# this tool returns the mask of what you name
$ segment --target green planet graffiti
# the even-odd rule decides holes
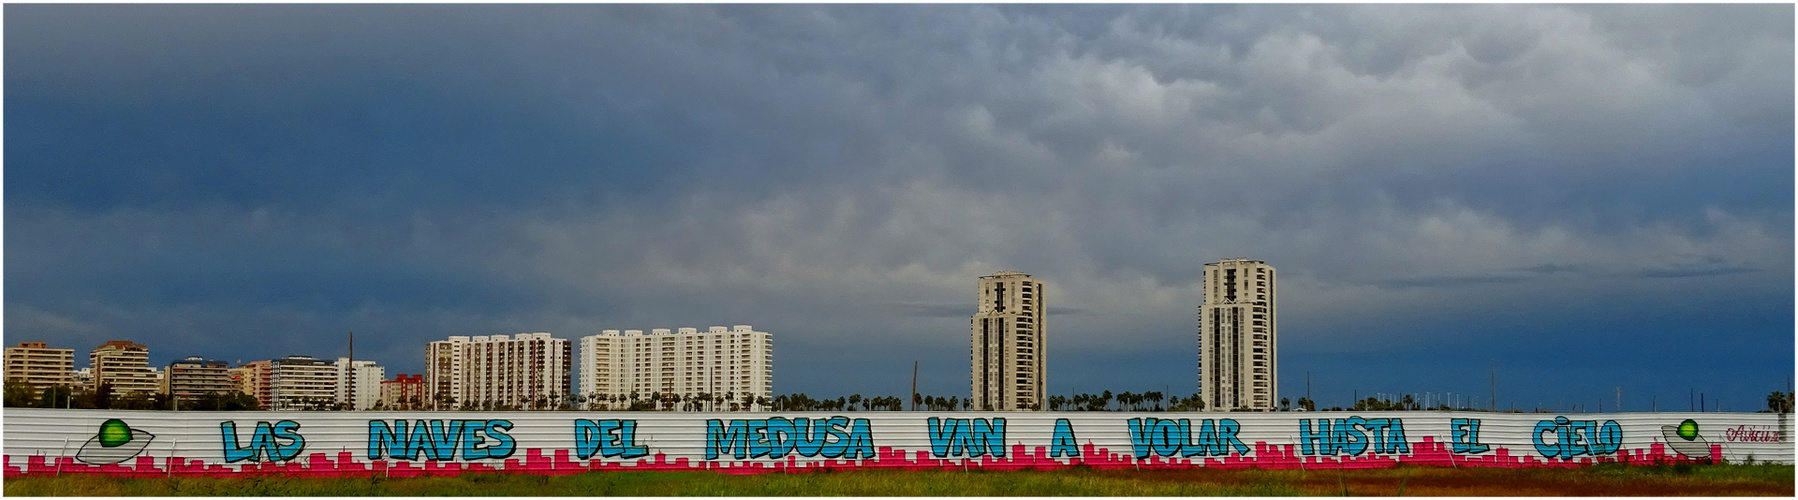
[[[1699,435],[1699,426],[1693,419],[1686,419],[1676,426],[1670,425],[1662,426],[1663,436],[1666,440],[1666,444],[1676,452],[1690,458],[1709,458],[1710,448],[1709,443]]]
[[[95,436],[87,441],[78,451],[76,457],[79,461],[92,465],[116,464],[136,456],[141,453],[154,438],[153,434],[142,430],[130,428],[124,421],[115,418],[106,420],[100,427]]]

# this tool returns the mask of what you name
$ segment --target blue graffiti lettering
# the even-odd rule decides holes
[[[1306,455],[1360,455],[1371,451],[1375,453],[1410,453],[1410,447],[1404,431],[1402,418],[1377,418],[1369,419],[1356,416],[1338,419],[1315,419],[1315,426],[1310,419],[1301,419],[1299,423],[1299,437],[1300,453]]]
[[[1532,432],[1532,441],[1537,451],[1545,457],[1567,459],[1582,455],[1604,455],[1616,453],[1620,449],[1622,442],[1622,427],[1613,420],[1606,420],[1602,425],[1596,420],[1573,421],[1564,416],[1558,416],[1552,420],[1539,421]],[[1544,434],[1554,435],[1553,443],[1543,439]]]
[[[647,447],[639,445],[635,439],[634,433],[637,422],[633,420],[592,420],[578,419],[574,421],[575,427],[576,455],[581,459],[588,459],[596,455],[608,458],[633,458],[647,455]]]
[[[1237,437],[1241,425],[1233,419],[1205,419],[1200,421],[1199,429],[1195,437],[1190,419],[1169,420],[1150,417],[1130,419],[1127,424],[1136,457],[1145,458],[1151,455],[1170,457],[1176,456],[1189,457],[1205,455],[1222,456],[1232,453],[1247,454],[1251,449]]]
[[[408,460],[419,460],[421,452],[424,458],[430,460],[455,460],[459,451],[462,459],[471,460],[508,457],[512,455],[515,442],[506,432],[513,424],[506,420],[417,420],[410,423],[404,420],[396,420],[391,423],[372,419],[368,424],[367,454],[370,459],[390,458]]]
[[[1005,457],[1005,418],[943,419],[933,417],[926,420],[927,433],[930,437],[933,455],[937,457],[970,456],[993,455],[999,457]]]
[[[876,458],[871,429],[868,419],[851,419],[839,416],[815,421],[808,418],[789,419],[778,417],[757,420],[735,419],[727,425],[720,419],[707,420],[705,458],[711,460],[727,454],[739,459],[756,458],[781,458],[790,454],[807,457],[844,458]]]
[[[289,420],[283,420],[272,424],[268,422],[258,422],[248,447],[240,447],[234,420],[220,423],[225,458],[228,463],[245,460],[261,462],[265,456],[267,461],[285,461],[295,459],[305,448],[305,439],[298,431],[300,427],[299,423]]]
[[[1080,456],[1077,441],[1070,422],[1064,417],[1056,420],[1051,446],[1050,457],[1057,457],[1067,456],[1071,457]]]
[[[1483,453],[1490,450],[1490,446],[1479,442],[1479,428],[1481,424],[1481,419],[1468,419],[1459,418],[1451,420],[1452,436],[1452,452],[1457,453]]]

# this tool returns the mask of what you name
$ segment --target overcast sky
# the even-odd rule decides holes
[[[917,360],[921,393],[965,396],[976,277],[1004,269],[1024,271],[1049,282],[1049,391],[1195,391],[1198,289],[1203,263],[1243,256],[1278,267],[1280,391],[1332,405],[1375,392],[1485,393],[1496,364],[1501,406],[1614,405],[1616,386],[1629,410],[1674,409],[1695,388],[1732,410],[1757,410],[1794,372],[1793,5],[1259,6],[5,5],[4,338],[86,350],[115,338],[149,344],[153,363],[194,355],[240,362],[288,355],[343,356],[355,330],[358,357],[379,360],[393,373],[422,371],[425,343],[442,337],[546,331],[571,340],[603,330],[751,325],[775,335],[776,393],[905,395]]]

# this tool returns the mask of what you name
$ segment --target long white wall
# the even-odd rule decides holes
[[[1051,468],[1082,464],[1098,468],[1232,466],[1279,468],[1326,466],[1381,467],[1404,463],[1500,467],[1561,466],[1610,461],[1637,463],[1704,461],[1793,463],[1790,415],[1753,413],[1502,414],[1441,412],[1305,413],[940,412],[748,413],[569,412],[198,412],[8,409],[4,421],[6,474],[67,473],[154,474],[228,474],[280,471],[327,475],[453,473],[484,468],[558,472],[612,468],[685,469],[822,467],[991,468]],[[102,429],[110,418],[119,420],[110,431],[115,446],[104,446]]]

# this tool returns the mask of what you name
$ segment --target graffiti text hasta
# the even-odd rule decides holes
[[[1409,453],[1410,449],[1405,435],[1402,418],[1380,418],[1368,419],[1355,416],[1350,418],[1335,419],[1333,425],[1331,419],[1316,419],[1316,428],[1308,418],[1300,420],[1299,442],[1302,454],[1309,455],[1319,454],[1324,455],[1359,455],[1368,451],[1371,443],[1374,453]]]

